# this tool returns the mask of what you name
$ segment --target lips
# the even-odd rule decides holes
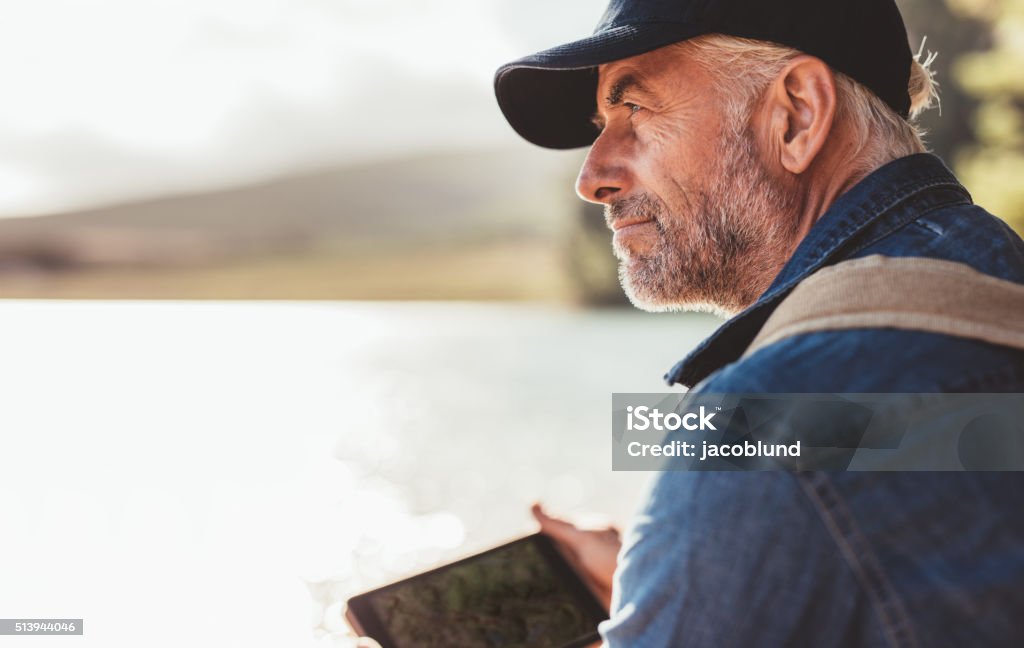
[[[614,221],[611,225],[611,229],[616,232],[632,226],[653,222],[653,219],[639,217],[637,218],[627,218]]]
[[[612,239],[617,256],[624,258],[635,255],[648,253],[657,244],[659,236],[655,227],[656,223],[655,219],[640,217],[635,218],[623,218],[612,223],[613,234]]]

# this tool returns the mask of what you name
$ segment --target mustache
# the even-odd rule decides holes
[[[639,219],[653,220],[658,224],[665,211],[663,203],[648,194],[638,194],[605,205],[604,214],[607,226],[611,229],[615,223]]]

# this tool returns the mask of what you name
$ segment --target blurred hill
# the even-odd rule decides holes
[[[37,217],[0,220],[0,297],[373,299],[515,298],[562,298],[567,290],[558,240],[579,207],[571,189],[576,157],[522,147],[513,151],[461,151],[328,169],[241,187]]]

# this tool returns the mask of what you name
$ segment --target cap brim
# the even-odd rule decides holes
[[[596,109],[597,72],[596,66],[642,54],[705,33],[700,26],[688,23],[644,23],[613,28],[583,39],[534,54],[502,66],[496,73],[494,83],[498,104],[513,129],[526,140],[543,147],[555,149],[568,149],[589,146],[597,137],[598,131],[591,121]]]

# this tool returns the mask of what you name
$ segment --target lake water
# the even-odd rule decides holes
[[[0,302],[0,512],[0,546],[6,563],[0,583],[0,617],[84,617],[84,637],[4,638],[4,646],[86,645],[91,646],[343,646],[342,601],[361,590],[534,530],[527,506],[538,498],[556,512],[625,524],[646,475],[610,472],[609,416],[611,392],[667,391],[660,376],[719,323],[711,317],[500,304],[364,303]]]

